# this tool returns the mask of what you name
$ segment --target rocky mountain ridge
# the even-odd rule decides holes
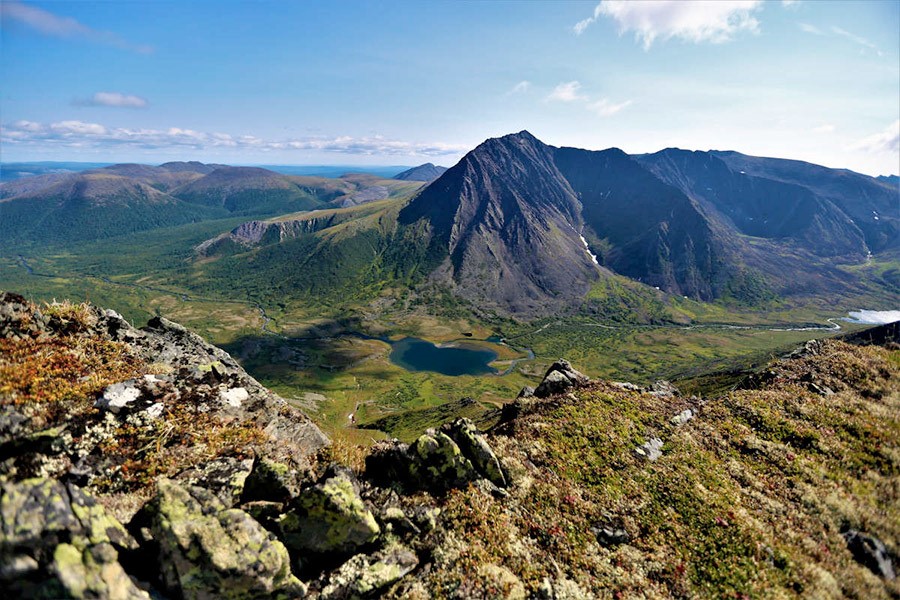
[[[839,340],[815,341],[751,374],[731,392],[711,398],[684,397],[670,384],[661,381],[648,388],[589,379],[563,359],[552,364],[538,385],[504,406],[497,425],[485,434],[462,418],[423,433],[413,444],[383,441],[368,449],[331,444],[304,415],[254,381],[226,354],[174,323],[158,318],[139,331],[112,311],[65,303],[39,307],[6,292],[0,300],[0,587],[15,597],[194,598],[430,598],[740,597],[757,595],[888,598],[898,595],[896,571],[900,534],[896,500],[900,388],[896,323],[847,340],[879,345],[855,346]]]

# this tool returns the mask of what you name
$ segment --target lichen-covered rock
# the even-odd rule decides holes
[[[292,550],[324,554],[349,554],[374,541],[380,533],[380,528],[373,515],[363,502],[351,478],[345,472],[340,472],[322,482],[302,491],[290,506],[290,510],[281,516],[278,523],[285,544]]]
[[[102,410],[107,410],[115,414],[137,410],[144,410],[156,404],[158,400],[169,394],[177,397],[177,390],[168,378],[150,374],[141,377],[130,379],[107,386],[93,406]]]
[[[261,500],[279,502],[286,501],[298,495],[299,491],[295,474],[287,465],[261,457],[256,460],[250,473],[245,482],[242,500],[246,502]]]
[[[319,599],[324,600],[353,600],[370,597],[385,589],[412,571],[419,564],[416,555],[407,548],[400,546],[393,546],[371,555],[360,554],[353,557],[328,576],[328,584],[322,589]]]
[[[158,492],[151,510],[153,514],[152,532],[159,547],[159,558],[163,581],[170,591],[184,598],[245,598],[298,597],[305,595],[305,586],[291,573],[289,556],[283,544],[244,511],[237,509],[228,509],[210,492],[199,487],[183,486],[166,478],[158,481]]]
[[[500,487],[505,487],[507,483],[498,459],[488,443],[485,437],[469,419],[460,418],[450,423],[442,426],[441,430],[457,443],[463,455],[467,457],[481,474],[494,484]]]
[[[55,480],[37,478],[15,483],[7,483],[0,485],[0,565],[0,588],[20,596],[91,598],[147,598],[147,594],[137,588],[119,564],[117,549],[135,549],[137,544],[120,523],[113,518],[91,497],[75,486],[67,486]]]
[[[113,600],[125,599],[150,598],[148,593],[136,587],[118,561],[117,551],[109,544],[104,543],[81,549],[72,544],[62,543],[56,547],[49,571],[54,576],[67,597],[76,598],[101,598]]]
[[[409,449],[410,462],[409,467],[410,476],[419,487],[441,491],[463,486],[478,479],[480,475],[470,459],[463,455],[459,446],[446,434],[429,430],[419,437]]]
[[[253,458],[241,459],[233,457],[222,457],[188,469],[178,474],[175,479],[184,485],[200,486],[211,491],[228,507],[232,507],[239,502],[245,487],[245,483],[251,473],[253,466]]]

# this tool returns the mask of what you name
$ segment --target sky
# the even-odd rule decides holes
[[[526,129],[548,144],[594,149],[617,147],[631,153],[653,152],[665,148],[736,150],[749,154],[797,159],[874,175],[900,172],[900,0],[676,2],[454,1],[365,1],[317,2],[201,0],[0,1],[0,162],[41,160],[157,163],[174,160],[259,164],[411,165],[426,162],[449,165],[487,138]]]

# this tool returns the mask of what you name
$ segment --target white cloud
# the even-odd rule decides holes
[[[149,46],[132,44],[115,33],[93,29],[70,17],[62,17],[40,8],[23,3],[17,0],[2,0],[0,4],[0,20],[4,28],[11,22],[21,23],[47,36],[62,38],[82,38],[93,42],[112,46],[122,49],[146,54],[153,52],[153,48]]]
[[[531,82],[524,80],[519,82],[508,91],[507,95],[523,94],[529,91],[531,87]]]
[[[64,136],[79,135],[104,135],[108,132],[104,126],[94,123],[88,123],[76,120],[68,120],[51,124],[49,127],[52,133]],[[34,128],[32,124],[32,132]]]
[[[555,87],[553,91],[548,95],[547,100],[555,101],[570,102],[581,100],[587,100],[586,96],[579,93],[581,86],[580,82],[576,81],[570,81],[572,82],[561,83]]]
[[[782,6],[787,7],[793,6],[797,4],[799,4],[799,0],[782,0]]]
[[[268,140],[249,135],[237,136],[221,132],[210,133],[184,128],[172,127],[165,130],[145,129],[109,128],[99,124],[72,120],[46,124],[29,121],[18,121],[0,128],[0,142],[11,145],[80,148],[106,148],[129,147],[147,149],[186,148],[200,149],[217,148],[257,149],[262,151],[281,150],[313,150],[340,154],[359,155],[428,156],[438,157],[456,154],[466,151],[471,147],[440,142],[428,143],[393,140],[378,136],[356,138],[351,136],[327,137],[321,136],[282,140]]]
[[[863,48],[875,51],[880,56],[884,55],[872,42],[867,39],[836,26],[832,26],[831,31],[835,34],[851,41],[863,47]]]
[[[100,106],[122,108],[146,108],[149,104],[147,100],[139,96],[124,94],[116,92],[97,92],[91,98],[82,100],[77,100],[73,103],[78,106]]]
[[[620,103],[614,103],[605,98],[595,102],[588,104],[588,109],[603,117],[612,116],[632,104],[632,100],[628,100]]]
[[[834,132],[836,128],[833,124],[824,124],[819,126],[818,126],[811,129],[811,132],[821,134],[829,134]]]
[[[891,153],[896,154],[900,153],[900,120],[896,120],[883,131],[864,138],[853,144],[849,148],[850,150],[863,151],[871,153]]]
[[[825,32],[819,28],[813,25],[806,23],[798,23],[799,28],[806,33],[817,35],[825,35]]]
[[[720,43],[731,40],[737,33],[744,31],[755,33],[759,31],[759,23],[751,14],[762,6],[761,0],[736,0],[728,2],[713,0],[648,0],[637,2],[622,0],[603,0],[595,8],[592,16],[577,23],[573,29],[579,35],[589,26],[601,17],[609,17],[618,23],[620,33],[633,32],[637,40],[642,42],[645,49],[649,49],[656,39],[667,40],[674,37],[688,42],[699,43],[703,42]]]

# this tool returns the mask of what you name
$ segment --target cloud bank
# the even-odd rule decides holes
[[[759,23],[751,14],[762,6],[761,0],[736,0],[728,2],[716,0],[648,0],[634,2],[623,0],[604,0],[595,7],[593,15],[577,23],[572,29],[578,36],[602,17],[612,18],[618,25],[620,35],[631,32],[647,51],[657,39],[664,41],[673,38],[694,43],[720,43],[729,41],[741,32],[758,33]]]
[[[252,149],[265,152],[275,150],[309,150],[352,155],[417,156],[441,157],[467,151],[470,147],[439,142],[431,143],[413,142],[387,139],[381,136],[361,137],[344,136],[336,137],[321,136],[282,140],[267,140],[249,135],[239,136],[218,132],[211,133],[174,127],[165,130],[117,128],[76,120],[69,120],[47,124],[30,121],[19,121],[3,126],[0,140],[4,144],[24,146],[113,149],[124,147],[144,149],[188,148],[195,149],[229,148],[238,149]]]

